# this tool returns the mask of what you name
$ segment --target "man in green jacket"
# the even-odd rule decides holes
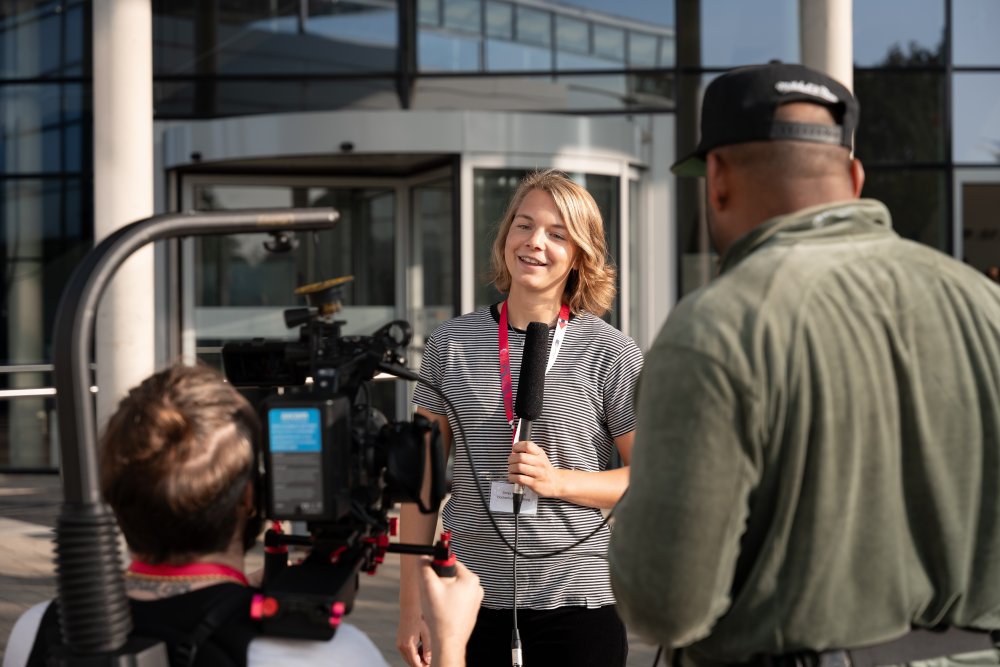
[[[859,106],[845,86],[803,66],[774,63],[731,71],[715,80],[705,92],[700,148],[674,172],[706,176],[709,229],[721,262],[719,277],[675,307],[647,356],[639,391],[639,409],[630,487],[618,511],[608,558],[620,612],[630,628],[679,653],[679,664],[884,665],[966,653],[966,663],[998,664],[1000,657],[989,631],[1000,629],[1000,288],[972,268],[926,246],[902,239],[892,230],[890,214],[880,202],[859,198],[865,173],[851,151]]]

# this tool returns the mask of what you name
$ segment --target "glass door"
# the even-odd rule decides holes
[[[413,352],[431,327],[454,314],[451,231],[456,227],[451,217],[451,181],[446,174],[431,174],[422,179],[291,179],[279,177],[200,176],[184,179],[184,208],[200,210],[230,210],[256,208],[333,207],[341,215],[333,229],[296,235],[289,249],[275,247],[269,234],[247,234],[194,238],[183,241],[181,302],[182,350],[186,359],[196,358],[221,367],[221,347],[225,342],[255,338],[296,340],[299,329],[286,327],[283,311],[305,305],[304,299],[294,294],[296,287],[350,275],[342,290],[342,309],[336,318],[344,321],[343,335],[368,335],[392,319],[409,319],[415,331]],[[373,403],[391,419],[405,416],[407,393],[403,383],[375,382]]]

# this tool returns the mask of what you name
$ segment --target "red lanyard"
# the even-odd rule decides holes
[[[501,392],[504,403],[506,416],[511,429],[514,430],[513,391],[511,375],[508,332],[507,302],[504,301],[500,309],[500,317],[498,330],[499,360],[501,383]],[[551,369],[558,355],[569,319],[570,313],[568,304],[563,304],[559,312],[556,330],[546,366],[546,374]]]
[[[193,563],[177,566],[162,564],[155,565],[133,560],[126,572],[144,576],[164,578],[180,578],[193,579],[211,577],[227,578],[246,586],[250,584],[243,572],[222,564],[212,563]]]

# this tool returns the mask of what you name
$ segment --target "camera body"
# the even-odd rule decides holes
[[[387,551],[397,551],[390,542],[389,511],[396,502],[415,502],[423,512],[436,511],[446,491],[444,455],[436,425],[417,414],[412,421],[391,422],[369,404],[368,384],[381,371],[405,372],[403,350],[411,338],[410,326],[404,321],[391,322],[369,336],[341,336],[341,321],[332,321],[320,308],[286,310],[286,325],[299,327],[299,340],[255,340],[226,343],[221,350],[226,377],[234,386],[264,388],[269,393],[258,405],[264,430],[262,451],[264,514],[269,520],[305,523],[309,536],[288,534],[271,529],[265,536],[265,571],[260,604],[254,610],[265,634],[297,638],[330,639],[343,616],[350,612],[358,587],[358,572],[374,573]],[[287,549],[291,544],[309,548],[309,553],[300,564],[288,565]],[[425,547],[412,547],[410,553],[422,552]]]

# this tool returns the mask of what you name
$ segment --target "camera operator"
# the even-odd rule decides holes
[[[249,613],[251,599],[257,591],[244,573],[244,556],[260,532],[262,521],[258,507],[257,449],[261,431],[257,414],[247,401],[213,369],[178,365],[151,376],[122,399],[103,436],[100,459],[102,494],[114,511],[133,559],[124,577],[136,636],[161,638],[167,645],[172,665],[386,665],[372,641],[356,628],[343,622],[330,642],[261,637]],[[57,607],[46,602],[27,611],[14,626],[3,667],[45,664],[47,647],[59,641]],[[436,586],[432,598],[459,617],[470,617],[478,607],[478,580],[459,564],[459,578]],[[468,634],[462,623],[445,620],[436,624],[445,634],[441,641],[450,646],[457,641],[460,655]]]

